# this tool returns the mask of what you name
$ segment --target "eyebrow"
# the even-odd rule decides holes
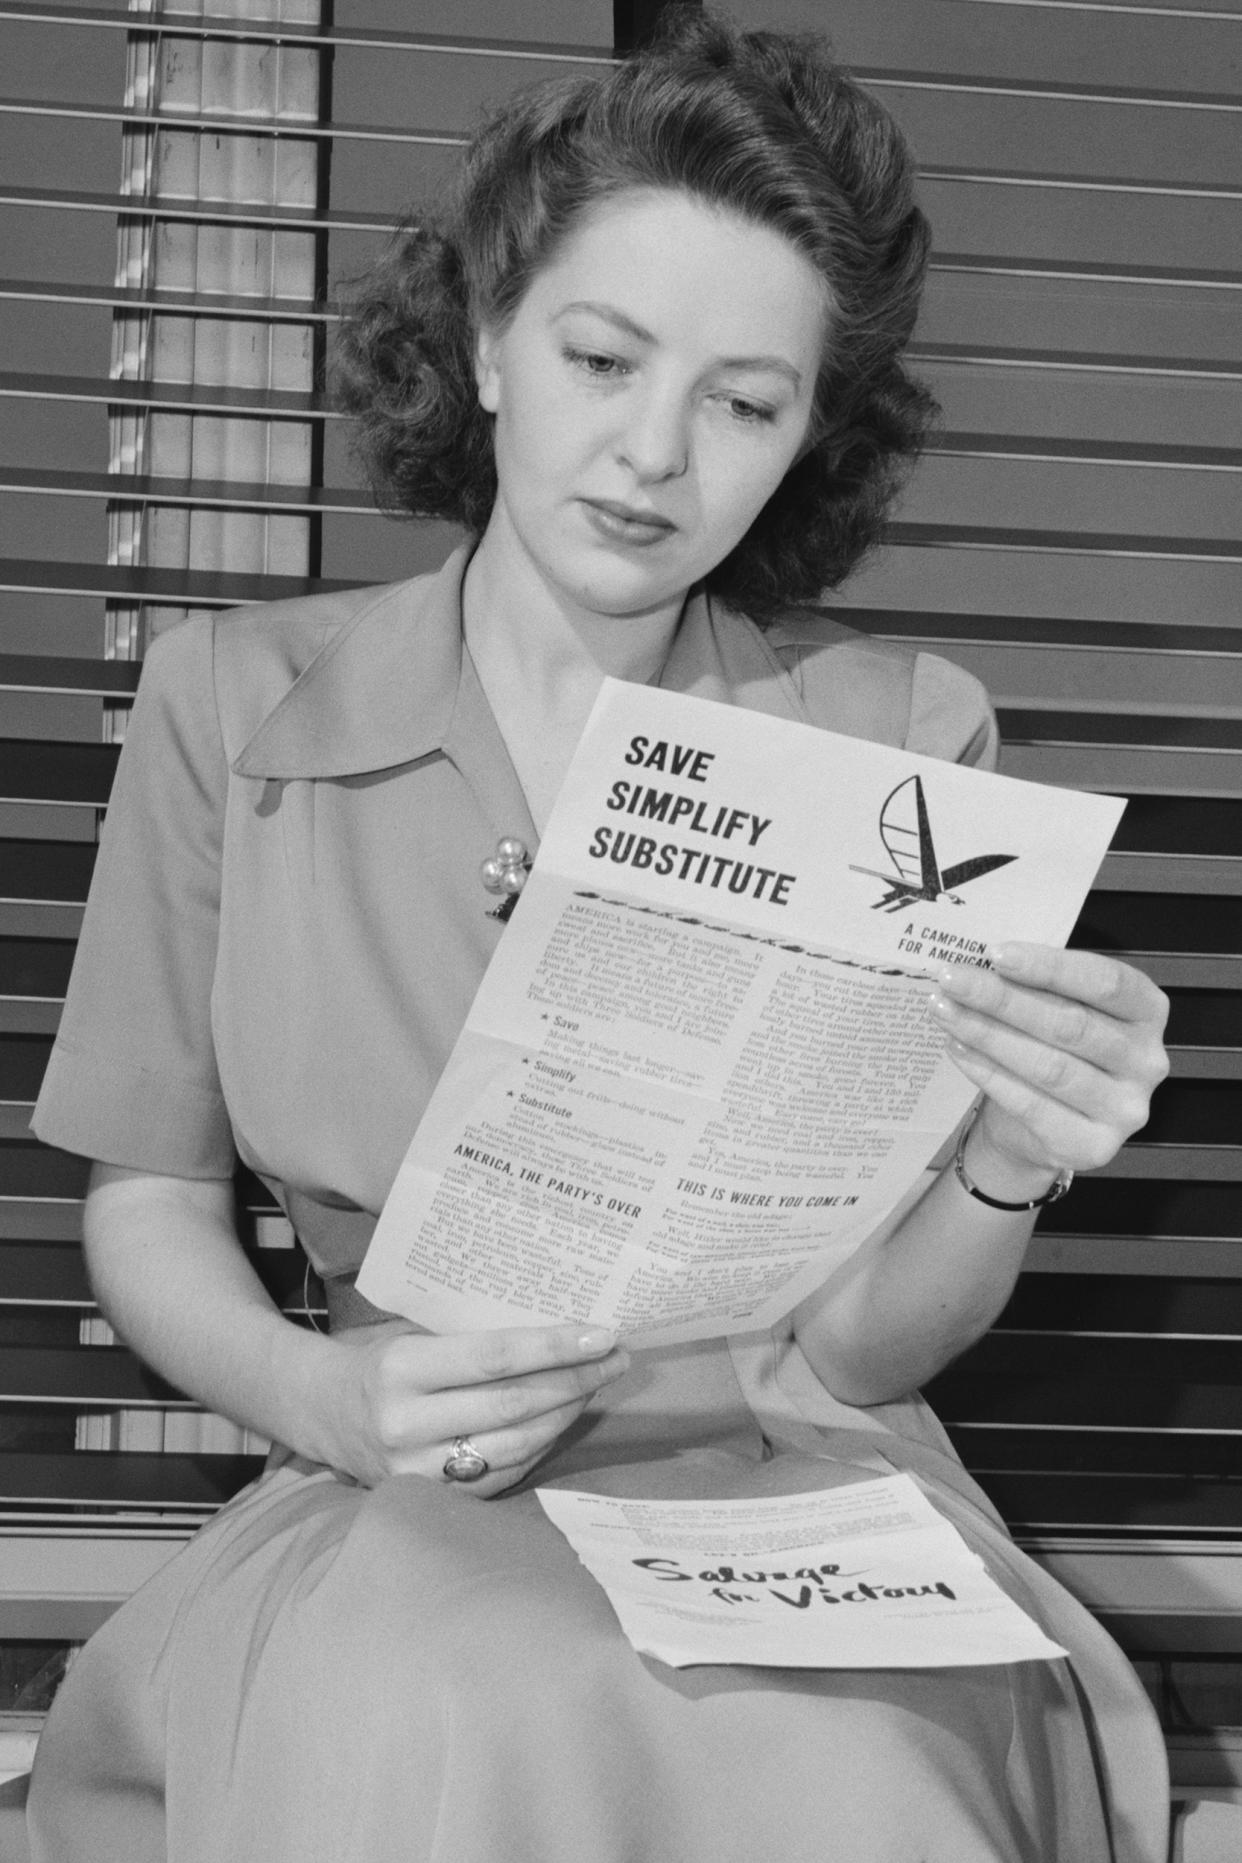
[[[655,335],[616,307],[598,301],[574,301],[564,306],[555,315],[553,322],[570,312],[585,311],[594,314],[649,347],[657,342]],[[765,371],[778,373],[788,379],[796,391],[802,386],[802,373],[785,358],[775,355],[718,357],[711,366],[731,370]]]

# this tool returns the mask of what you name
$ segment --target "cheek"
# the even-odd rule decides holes
[[[503,427],[506,443],[505,451],[510,459],[523,462],[526,472],[537,472],[542,476],[560,475],[591,445],[591,428],[575,398],[560,382],[543,383],[538,393],[526,392],[520,400],[516,395],[503,405],[498,420],[498,434]]]
[[[740,459],[736,456],[715,461],[710,476],[704,479],[704,492],[717,529],[734,533],[737,539],[746,531],[781,483],[789,466],[782,455],[779,460],[768,457],[758,460],[752,456]]]

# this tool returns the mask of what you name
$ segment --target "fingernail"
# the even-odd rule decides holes
[[[940,1018],[947,1019],[954,1013],[953,1005],[945,1000],[940,994],[934,992],[928,1000],[928,1006],[932,1014]]]
[[[608,1329],[596,1327],[580,1332],[577,1339],[577,1347],[583,1356],[603,1356],[616,1345],[616,1335]]]

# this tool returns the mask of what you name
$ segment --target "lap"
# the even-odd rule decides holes
[[[616,1863],[780,1855],[791,1863],[822,1857],[825,1829],[856,1863],[993,1863],[1071,1853],[1085,1863],[1109,1855],[1089,1741],[1065,1664],[881,1674],[704,1667],[678,1671],[636,1654],[621,1635],[607,1600],[528,1492],[489,1503],[411,1476],[370,1491],[290,1464],[224,1511],[86,1647],[50,1723],[34,1792],[35,1859],[71,1863],[101,1850],[72,1847],[105,1790],[128,1778],[133,1863],[211,1863],[241,1854],[337,1863],[491,1863]],[[828,1469],[795,1456],[756,1466],[709,1454],[613,1475],[609,1486],[733,1493],[742,1485],[822,1486]]]

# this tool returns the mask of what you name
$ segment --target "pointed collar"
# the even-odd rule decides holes
[[[437,573],[379,590],[331,637],[260,724],[231,764],[236,773],[245,777],[332,778],[376,772],[413,761],[445,748],[465,715],[473,712],[468,662],[463,670],[461,587],[472,545],[456,549]],[[794,684],[754,622],[697,592],[691,596],[659,682],[662,687],[805,722],[809,717]]]
[[[438,572],[374,591],[351,619],[332,635],[254,731],[231,765],[237,775],[283,779],[343,777],[375,772],[424,757],[442,748],[454,713],[461,676],[460,588],[471,547],[455,549]]]

